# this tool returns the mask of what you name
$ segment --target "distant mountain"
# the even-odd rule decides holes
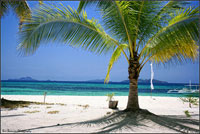
[[[18,79],[9,79],[4,81],[39,81],[30,77],[22,77]],[[70,81],[73,82],[92,82],[90,83],[95,82],[93,83],[97,82],[100,83],[104,83],[104,79],[93,79],[95,80],[81,81]],[[139,78],[138,83],[150,84],[150,79],[140,79]],[[163,81],[162,81],[154,79],[153,82],[154,83],[165,84],[169,82]],[[109,83],[129,83],[129,80],[123,80],[125,81],[117,82],[109,81]],[[43,80],[41,81],[48,82],[55,82],[57,81],[47,80]]]
[[[138,83],[145,83],[150,84],[150,79],[146,79],[142,80],[144,79],[140,79],[139,78]],[[160,80],[153,79],[153,83],[165,84],[169,82],[164,81],[160,81]],[[125,81],[121,81],[121,83],[129,83],[129,80],[123,80]]]
[[[39,81],[37,80],[36,80],[30,77],[22,77],[18,79],[8,79],[8,81]]]
[[[139,78],[138,83],[150,84],[150,79],[140,79]],[[93,80],[89,80],[84,82],[98,82],[103,83],[104,81],[104,79],[97,79]],[[165,84],[169,82],[163,81],[162,81],[154,79],[153,82],[154,83]],[[123,80],[125,81],[117,82],[109,81],[109,83],[129,83],[129,80]]]

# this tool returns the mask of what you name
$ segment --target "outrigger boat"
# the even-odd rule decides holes
[[[199,87],[198,89],[199,85],[191,85],[191,80],[189,85],[185,85],[183,86],[187,86],[181,89],[175,88],[177,89],[170,90],[166,93],[179,93],[188,94],[195,93],[199,93]],[[195,89],[191,87],[197,87]],[[187,88],[188,87],[190,88]]]

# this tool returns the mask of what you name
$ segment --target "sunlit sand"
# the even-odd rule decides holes
[[[160,97],[140,96],[139,99],[140,106],[142,109],[146,109],[155,114],[156,115],[139,115],[130,113],[126,114],[120,111],[126,108],[127,100],[128,96],[115,96],[114,99],[119,101],[117,110],[113,110],[108,108],[107,96],[50,96],[46,95],[46,105],[40,105],[32,104],[27,107],[14,109],[13,110],[2,108],[1,111],[1,132],[30,132],[32,133],[37,132],[48,133],[46,132],[63,133],[69,132],[67,133],[77,132],[81,133],[112,132],[129,132],[131,133],[138,132],[136,133],[149,132],[153,133],[158,132],[198,132],[199,128],[199,106],[194,106],[190,109],[187,103],[183,103],[179,98],[175,97]],[[29,101],[44,102],[44,96],[24,95],[2,95],[3,98],[10,100],[20,100]],[[191,117],[186,117],[184,111],[187,110],[190,112]]]

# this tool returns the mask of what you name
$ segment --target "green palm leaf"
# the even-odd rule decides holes
[[[104,83],[108,83],[109,81],[110,72],[114,63],[120,58],[121,54],[123,49],[127,49],[128,47],[128,45],[126,44],[121,44],[121,45],[117,47],[113,53],[109,62],[108,68],[107,71],[106,77],[104,81]]]
[[[187,58],[192,59],[194,60],[197,56],[198,52],[198,46],[196,42],[198,37],[198,31],[196,30],[198,27],[198,18],[195,18],[191,19],[190,19],[180,22],[179,23],[172,26],[167,29],[158,36],[151,42],[151,46],[154,46],[151,50],[152,55],[154,55],[152,59],[153,60],[156,62],[166,62],[172,58],[178,58],[178,61],[182,61],[182,60]],[[197,23],[194,23],[194,19],[196,22]]]
[[[0,13],[0,17],[4,16],[5,14],[8,10],[9,6],[11,6],[19,18],[22,19],[26,16],[26,17],[30,15],[31,11],[28,5],[25,1],[1,1],[0,4],[1,2]]]
[[[31,11],[28,5],[25,1],[10,1],[10,3],[9,1],[10,5],[14,10],[17,15],[20,19],[20,21],[23,21],[24,18],[30,16],[31,12]]]
[[[174,13],[177,9],[183,9],[183,5],[188,4],[187,2],[177,1],[170,1],[165,4],[166,5],[160,6],[161,5],[163,4],[158,2],[158,4],[159,6],[153,7],[157,9],[158,10],[154,10],[153,13],[152,18],[150,18],[151,22],[145,23],[143,24],[145,25],[141,25],[140,31],[142,32],[138,34],[137,53],[139,49],[139,48],[143,48],[143,47],[152,35],[158,32],[163,26],[168,24],[168,21],[166,20],[170,20],[171,16],[170,15]],[[145,20],[142,20],[142,22],[145,22]]]
[[[27,19],[23,25],[22,31],[20,32],[22,41],[19,47],[24,52],[26,52],[26,54],[35,52],[35,50],[40,46],[41,42],[50,41],[58,41],[69,44],[74,47],[81,47],[87,50],[94,52],[100,53],[109,51],[114,49],[118,42],[105,33],[105,32],[98,22],[94,19],[87,19],[87,15],[84,11],[80,14],[75,10],[70,7],[65,7],[61,5],[58,7],[42,6],[38,9],[34,11],[31,19]]]
[[[26,1],[21,1],[11,0],[9,1],[1,1],[0,4],[0,18],[5,15],[8,11],[9,7],[11,7],[15,12],[19,18],[20,19],[19,28],[21,31],[21,27],[23,22],[25,18],[30,18],[31,16],[31,12],[30,8],[27,3]],[[42,4],[40,0],[39,2]]]
[[[89,1],[85,0],[87,1],[81,1],[78,8],[79,12],[87,6],[87,5],[92,4],[96,4],[96,5],[99,9],[101,11],[102,17],[106,30],[122,43],[128,43],[130,52],[133,57],[133,51],[136,51],[136,45],[138,50],[140,44],[141,44],[142,41],[143,46],[146,41],[154,34],[158,31],[158,27],[162,27],[160,26],[163,25],[163,21],[160,21],[166,19],[167,14],[174,12],[174,9],[178,9],[182,7],[183,2],[170,1],[163,7],[161,6],[163,2],[153,1],[105,1]]]
[[[151,60],[157,63],[161,62],[164,63],[170,60],[178,61],[182,62],[184,60],[188,58],[193,60],[197,57],[198,53],[198,47],[197,42],[199,42],[199,37],[198,39],[199,34],[198,29],[199,29],[198,25],[199,19],[197,16],[198,14],[198,10],[196,9],[188,9],[186,10],[181,10],[174,15],[174,16],[169,22],[169,26],[168,24],[165,28],[164,26],[160,31],[150,38],[147,44],[143,50],[145,50],[140,54],[142,55],[149,56]]]
[[[127,21],[125,20],[129,17],[126,17],[126,14],[128,14],[129,10],[127,7],[130,3],[128,2],[110,1],[94,1],[96,2],[90,1],[81,1],[78,9],[80,11],[84,8],[89,4],[93,4],[93,3],[97,4],[98,10],[102,11],[101,12],[105,28],[114,38],[118,39],[120,43],[128,43],[130,48],[130,52],[133,53],[132,50],[132,42],[130,33],[131,29],[128,29]],[[131,27],[132,29],[135,27]],[[124,18],[125,17],[127,18]]]
[[[0,7],[1,5],[0,12],[0,19],[3,15],[4,17],[4,13],[5,15],[8,10],[8,5],[10,4],[6,1],[1,1],[0,4],[1,4]]]

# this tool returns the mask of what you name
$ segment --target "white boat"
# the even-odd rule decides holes
[[[191,80],[189,85],[185,85],[183,86],[187,86],[181,89],[176,89],[170,90],[166,93],[182,93],[186,94],[195,93],[199,93],[199,87],[198,89],[199,85],[191,85]],[[196,89],[195,89],[191,87],[196,87]],[[185,88],[188,87],[189,86],[189,88]]]
[[[177,90],[179,89],[176,89],[170,90],[166,93],[199,93],[199,89],[195,90],[197,89],[192,89],[184,88],[182,89]]]
[[[180,91],[176,89],[173,90],[170,90],[166,93],[178,93]]]

